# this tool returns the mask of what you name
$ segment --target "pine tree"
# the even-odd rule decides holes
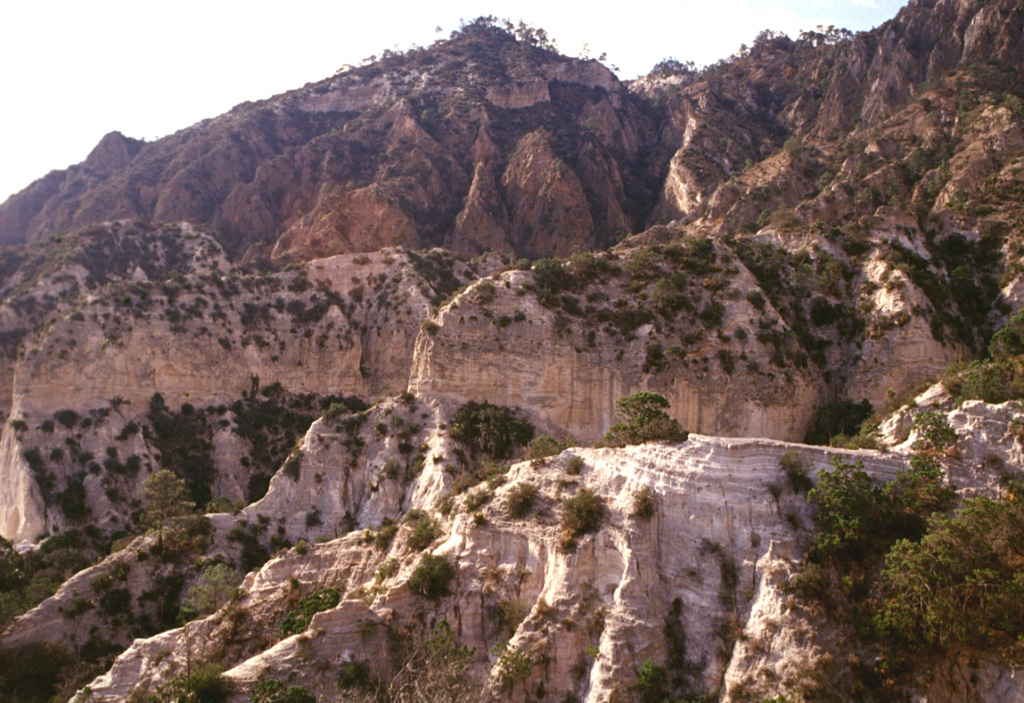
[[[158,546],[162,551],[164,532],[169,521],[174,518],[192,514],[196,506],[188,497],[184,481],[169,470],[164,469],[148,477],[143,483],[143,495],[149,502],[143,517],[143,524],[150,529],[158,531]]]

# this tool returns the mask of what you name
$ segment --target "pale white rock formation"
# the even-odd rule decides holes
[[[664,667],[679,691],[716,692],[729,703],[759,696],[816,694],[857,701],[857,676],[873,653],[857,649],[851,623],[834,622],[818,606],[795,597],[787,587],[803,563],[812,528],[811,508],[780,467],[782,453],[800,454],[811,479],[835,458],[858,463],[877,481],[890,480],[906,463],[917,433],[893,452],[850,451],[764,440],[692,436],[681,445],[648,444],[618,449],[569,449],[558,456],[515,464],[505,476],[441,501],[451,483],[455,449],[441,428],[450,411],[443,404],[406,395],[388,400],[356,420],[349,416],[320,419],[306,435],[297,479],[280,473],[266,498],[238,516],[212,515],[217,554],[235,558],[222,536],[245,521],[267,525],[292,538],[332,532],[334,524],[369,529],[283,552],[244,579],[241,596],[210,617],[132,644],[90,688],[95,702],[123,701],[134,689],[153,691],[192,662],[217,661],[239,685],[235,700],[242,703],[254,683],[272,677],[331,698],[339,694],[336,675],[345,662],[364,661],[375,676],[387,678],[402,654],[392,635],[418,637],[443,618],[459,642],[475,649],[470,674],[481,682],[481,700],[525,700],[541,690],[558,700],[568,696],[594,703],[626,691],[647,659]],[[960,440],[941,460],[962,495],[998,495],[1001,476],[1020,467],[1019,405],[970,403],[948,414]],[[129,565],[127,586],[137,597],[156,576],[135,561],[140,542],[73,578],[52,598],[21,618],[5,636],[4,646],[53,638],[74,643],[90,623],[106,627],[90,612],[69,620],[60,611],[123,561]],[[942,671],[922,671],[911,694],[922,703],[956,699],[992,703],[1024,695],[1018,672],[1001,661],[941,662]],[[409,584],[422,556],[406,543],[412,528],[403,523],[388,547],[374,546],[374,527],[413,508],[425,509],[442,529],[427,550],[450,561],[456,573],[448,596],[431,602],[413,592]],[[569,541],[562,525],[563,501],[586,488],[599,497],[605,509],[599,529]],[[306,632],[284,638],[280,624],[299,599],[325,587],[338,590],[340,605],[315,616]],[[381,466],[397,455],[398,439],[417,446],[417,470],[388,479]],[[527,514],[515,518],[506,503],[522,482],[536,486],[538,496]],[[528,664],[509,688],[495,645],[500,643]],[[636,496],[649,488],[656,506],[650,520],[636,515]],[[312,527],[305,517],[314,505],[323,523]],[[581,461],[579,474],[566,470]]]
[[[23,457],[27,450],[37,451],[53,475],[57,491],[84,466],[50,461],[51,451],[66,452],[65,439],[74,439],[76,448],[94,455],[101,464],[109,447],[117,448],[122,458],[136,454],[144,467],[155,465],[154,448],[137,436],[126,439],[116,437],[129,422],[144,425],[149,400],[159,391],[169,406],[230,404],[259,382],[265,387],[276,383],[294,393],[344,394],[371,397],[406,387],[416,334],[430,311],[431,286],[418,275],[404,251],[391,249],[370,254],[341,256],[312,261],[297,271],[262,277],[195,277],[173,282],[103,293],[70,314],[65,309],[38,334],[13,370],[9,418],[26,422],[27,430],[17,432],[6,422],[0,440],[0,536],[23,543],[70,525],[59,510],[50,509]],[[126,478],[90,472],[85,478],[88,508],[96,524],[114,531],[126,512],[125,503],[141,497],[141,483],[147,472]],[[222,426],[213,439],[219,470],[213,493],[235,500],[245,499],[247,472],[242,469],[238,438]],[[63,409],[96,418],[73,438],[39,429]],[[124,500],[106,498],[112,480]]]
[[[313,539],[319,536],[334,537],[357,526],[378,526],[385,518],[396,520],[412,506],[429,507],[443,494],[451,478],[444,468],[449,460],[453,467],[457,462],[450,452],[452,442],[441,429],[446,408],[436,401],[428,402],[408,395],[386,399],[365,414],[320,419],[310,428],[298,449],[301,459],[295,471],[283,470],[276,474],[265,497],[244,509],[243,515],[252,519],[259,515],[276,516],[288,537]]]
[[[368,637],[372,654],[383,623],[409,625],[417,612],[428,612],[428,622],[446,618],[462,643],[476,648],[476,675],[487,678],[485,700],[508,700],[509,695],[495,656],[486,654],[494,643],[510,637],[507,646],[528,656],[530,673],[513,687],[512,701],[539,686],[559,699],[570,693],[585,701],[602,701],[629,681],[646,659],[666,660],[665,620],[670,617],[685,637],[687,684],[695,691],[718,689],[729,665],[737,632],[785,584],[774,573],[793,569],[801,558],[810,512],[803,498],[786,488],[778,457],[786,450],[800,451],[814,469],[828,465],[832,455],[861,461],[876,478],[889,478],[903,465],[903,457],[869,452],[842,452],[762,440],[720,439],[695,435],[679,446],[648,445],[618,449],[572,449],[552,459],[516,464],[481,512],[483,523],[460,510],[460,496],[443,538],[431,547],[458,567],[452,595],[434,605],[413,594],[405,585],[420,558],[405,545],[404,527],[386,555],[363,541],[360,533],[278,557],[242,584],[248,594],[237,606],[245,615],[221,614],[195,624],[191,657],[230,654],[228,675],[245,685],[268,675],[330,693],[340,661],[366,658],[374,673],[386,675],[386,659],[369,656],[360,644]],[[141,640],[120,657],[109,674],[90,685],[95,701],[118,701],[129,678],[146,688],[168,677],[143,661],[158,645]],[[293,599],[330,585],[344,594],[339,608],[317,616],[306,634],[274,643],[273,633]],[[600,496],[606,512],[598,533],[579,537],[575,549],[563,547],[560,502],[585,487]],[[503,504],[518,482],[530,482],[540,490],[536,505],[528,517],[511,518]],[[282,491],[280,476],[260,509],[273,505],[288,525],[305,504],[301,496]],[[632,516],[634,493],[645,486],[655,491],[656,514],[649,522]],[[269,644],[257,647],[249,635],[239,651],[231,620],[247,629],[271,635]],[[163,661],[185,661],[185,643],[161,634],[159,647],[173,645]],[[383,579],[373,575],[386,556],[399,562],[398,572]],[[585,467],[579,476],[566,475],[565,467],[572,456],[581,457]],[[523,620],[502,625],[494,616],[503,605]],[[774,482],[782,486],[777,502],[768,487]],[[316,425],[306,442],[324,432]]]
[[[386,250],[372,254],[334,257],[306,264],[305,273],[315,286],[298,286],[295,272],[260,279],[236,277],[214,282],[199,280],[171,299],[161,298],[159,286],[149,295],[156,300],[156,309],[134,315],[117,300],[100,302],[87,321],[66,317],[55,322],[27,352],[15,371],[12,414],[46,412],[60,407],[91,408],[103,406],[116,396],[141,408],[159,390],[173,408],[186,401],[195,404],[231,400],[250,387],[253,375],[266,384],[279,382],[289,391],[369,395],[386,388],[401,389],[405,383],[412,341],[430,306],[417,284],[417,277],[402,253]],[[275,302],[256,294],[270,287],[282,300],[282,305],[296,303],[307,309],[317,303],[318,290],[331,292],[347,307],[344,312],[335,303],[310,324],[282,309],[273,309],[252,323],[246,321],[247,304],[262,309]],[[382,298],[388,298],[380,277],[395,278],[393,316],[407,316],[407,323],[380,325]],[[208,311],[180,320],[167,310],[193,307]],[[77,360],[73,365],[65,361],[70,343]],[[225,305],[222,323],[213,312]],[[172,342],[183,336],[192,340],[187,344]],[[127,305],[144,305],[142,296]],[[124,320],[119,324],[108,322],[111,316]],[[294,332],[300,325],[308,334]]]
[[[925,309],[931,304],[923,292],[912,283],[904,272],[890,268],[880,257],[876,256],[864,267],[864,275],[872,291],[861,295],[860,307],[867,320],[869,332],[864,341],[857,361],[849,371],[850,379],[848,386],[858,399],[866,398],[877,408],[885,404],[888,392],[940,376],[952,361],[961,360],[967,352],[960,346],[942,343],[933,337],[928,319],[917,315],[914,310]]]
[[[21,453],[21,447],[13,427],[5,423],[0,433],[0,465],[3,469],[0,491],[0,535],[15,542],[18,548],[25,549],[35,537],[43,534],[46,525],[44,515],[45,508],[39,487]]]
[[[421,332],[417,340],[409,386],[410,391],[455,403],[472,400],[524,408],[538,422],[587,442],[600,438],[615,420],[617,399],[643,389],[662,393],[670,400],[671,415],[690,431],[731,436],[761,436],[792,440],[802,438],[821,390],[806,368],[733,375],[717,368],[721,342],[710,333],[688,352],[696,361],[685,367],[676,364],[661,372],[644,370],[647,344],[661,341],[650,324],[640,327],[633,338],[620,339],[571,321],[545,307],[526,288],[533,278],[529,272],[511,271],[473,285],[439,310],[432,320],[437,327]],[[736,289],[720,296],[726,334],[745,328],[738,352],[766,364],[771,351],[745,330],[758,315],[743,293],[753,289],[750,274],[742,270],[733,283]],[[604,283],[611,299],[626,294],[609,282]],[[778,316],[771,308],[767,315]]]

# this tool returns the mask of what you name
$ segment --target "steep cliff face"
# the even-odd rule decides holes
[[[516,34],[481,19],[450,40],[376,62],[258,103],[248,103],[154,143],[141,143],[114,133],[105,137],[85,162],[42,179],[0,206],[0,242],[27,242],[104,220],[137,217],[208,224],[233,258],[307,258],[370,250],[389,245],[442,246],[474,253],[492,249],[534,257],[603,247],[648,225],[679,219],[731,233],[755,223],[760,215],[818,202],[826,185],[846,191],[813,219],[831,224],[869,214],[899,190],[914,194],[913,212],[938,214],[958,188],[970,191],[987,176],[975,169],[965,183],[944,167],[956,153],[1009,163],[992,141],[972,138],[973,112],[1002,104],[1016,110],[1020,93],[1022,12],[1012,1],[992,2],[911,2],[895,19],[868,33],[806,32],[795,40],[766,32],[750,48],[699,73],[667,62],[628,89],[598,62],[563,58],[533,35]],[[888,170],[856,154],[872,143],[882,147]],[[909,111],[919,113],[915,130],[899,129]]]
[[[157,429],[150,417],[156,395],[174,417],[198,409],[196,425],[216,469],[201,480],[200,504],[218,495],[236,501],[259,497],[248,485],[277,466],[237,467],[246,454],[233,439],[238,418],[233,404],[271,392],[315,396],[318,403],[346,395],[372,400],[404,388],[454,405],[472,400],[521,407],[546,433],[593,442],[615,421],[615,400],[638,390],[654,390],[669,398],[672,415],[692,432],[802,440],[819,407],[838,398],[867,399],[878,408],[894,390],[940,373],[978,333],[939,304],[951,296],[983,309],[967,280],[948,293],[933,268],[964,254],[984,261],[986,248],[957,234],[932,244],[913,222],[894,214],[875,217],[870,231],[853,237],[840,233],[817,242],[773,229],[727,242],[687,235],[679,228],[654,228],[610,252],[539,261],[532,269],[493,274],[498,258],[466,263],[441,252],[415,253],[402,249],[318,259],[287,272],[257,275],[234,273],[211,241],[196,234],[194,251],[164,254],[162,267],[142,269],[142,251],[86,255],[114,230],[101,229],[63,258],[25,263],[7,282],[12,330],[8,418],[5,435],[4,535],[23,542],[53,528],[74,528],[59,497],[84,485],[89,513],[103,529],[117,530],[124,501],[137,500],[143,475],[125,480],[102,467],[107,456],[119,467],[130,456],[150,467],[163,452],[150,443],[129,447],[128,427]],[[116,241],[147,242],[172,235],[137,233]],[[946,323],[956,338],[942,341]]]
[[[454,478],[445,468],[454,447],[440,429],[445,406],[411,397],[387,401],[354,427],[324,419],[313,426],[302,443],[304,459],[295,475],[278,474],[267,497],[236,518],[215,515],[218,533],[261,514],[282,515],[281,532],[293,536],[331,533],[335,524],[372,528],[281,554],[245,579],[243,596],[216,615],[133,644],[90,688],[95,701],[121,700],[137,689],[153,691],[190,661],[217,661],[240,686],[235,700],[244,700],[255,683],[273,678],[328,696],[339,694],[339,672],[360,661],[371,676],[389,678],[402,658],[404,637],[414,637],[443,618],[459,643],[470,647],[469,676],[480,684],[484,700],[529,700],[539,691],[593,702],[640,689],[644,662],[658,662],[675,695],[716,694],[728,702],[780,695],[815,695],[853,701],[864,692],[862,657],[852,623],[833,621],[814,603],[795,596],[789,584],[803,561],[812,518],[803,496],[794,492],[779,460],[783,453],[802,455],[812,476],[835,456],[861,463],[874,480],[888,480],[904,467],[907,454],[833,450],[770,441],[693,436],[680,446],[647,445],[622,449],[572,449],[556,457],[514,465],[501,482],[491,481],[442,501]],[[948,468],[964,495],[996,495],[1000,472],[983,454],[1020,451],[1011,429],[1016,408],[971,403],[953,418],[963,453]],[[921,700],[947,701],[955,689],[967,699],[990,700],[1021,693],[1005,663],[983,658],[980,662],[922,667],[912,687]],[[413,577],[425,547],[454,567],[449,595],[427,600]],[[52,601],[21,619],[6,639],[29,643],[63,622],[55,605],[71,599],[71,583]],[[312,616],[306,631],[289,636],[280,623],[298,600],[328,587],[338,590],[339,605]],[[566,498],[592,491],[604,510],[595,532],[579,532],[571,541],[565,527]],[[422,442],[418,472],[386,474],[381,465],[399,456],[395,444],[414,419],[424,423],[406,438]],[[386,518],[421,505],[436,520],[437,532],[413,545],[417,524],[406,522],[382,540]],[[538,490],[526,510],[513,511],[513,496],[526,483]],[[313,483],[320,487],[315,507],[322,525],[304,520]],[[637,508],[640,494],[650,498],[649,511]],[[513,675],[503,652],[520,662]]]
[[[417,276],[402,254],[387,250],[359,259],[323,259],[300,270],[277,276],[223,277],[121,285],[56,321],[25,350],[24,361],[16,366],[14,383],[15,411],[31,415],[37,410],[56,408],[68,395],[78,407],[96,407],[118,396],[136,407],[144,405],[155,392],[162,392],[173,402],[207,403],[239,395],[254,375],[269,383],[279,382],[292,392],[341,392],[365,396],[404,385],[408,359],[382,358],[380,364],[367,358],[367,348],[378,348],[387,356],[412,346],[402,335],[414,335],[430,307],[417,285]],[[72,366],[64,363],[71,353],[83,361]],[[171,339],[191,339],[191,344],[166,344]],[[406,324],[390,324],[390,317],[405,318]]]
[[[652,128],[611,72],[595,62],[568,59],[535,42],[520,41],[493,26],[476,23],[452,40],[356,69],[262,102],[242,104],[227,114],[149,144],[109,134],[83,164],[47,176],[0,207],[0,242],[32,241],[95,222],[127,217],[206,223],[217,232],[229,253],[298,258],[374,250],[392,244],[419,246],[444,245],[475,253],[493,248],[525,254],[570,252],[579,240],[595,247],[620,237],[646,218],[646,165],[638,152]],[[496,215],[489,224],[501,232],[501,237],[468,234],[458,224],[481,208]],[[541,128],[553,136],[538,161],[521,141]],[[549,197],[569,195],[571,200],[538,209],[537,190]],[[474,178],[481,165],[501,187],[489,188]]]
[[[942,319],[964,331],[961,321],[929,307],[933,303],[923,289],[937,282],[905,271],[893,254],[916,248],[931,256],[925,237],[912,222],[898,217],[878,217],[853,246],[839,234],[831,239],[794,238],[769,227],[756,235],[717,244],[710,238],[681,237],[678,230],[655,228],[600,256],[578,255],[565,262],[539,262],[531,272],[507,272],[476,283],[437,312],[417,339],[409,389],[455,401],[482,400],[528,409],[540,423],[588,442],[600,438],[615,419],[615,400],[638,390],[652,390],[670,398],[672,415],[686,428],[708,434],[802,440],[817,408],[840,398],[866,399],[879,408],[894,391],[934,377],[967,352],[962,341],[942,338]]]
[[[105,272],[66,262],[38,276],[27,265],[7,286],[15,295],[3,306],[29,326],[5,381],[10,400],[0,446],[3,483],[0,535],[22,543],[46,533],[79,528],[86,519],[106,534],[130,528],[129,505],[141,499],[141,482],[154,467],[174,462],[206,466],[190,479],[200,504],[215,496],[245,502],[263,495],[251,481],[266,481],[283,458],[276,445],[269,454],[258,446],[262,426],[276,423],[300,434],[330,404],[348,396],[371,398],[406,388],[414,341],[439,292],[487,270],[493,264],[478,262],[479,271],[444,254],[412,255],[389,248],[372,254],[321,259],[287,273],[271,275],[224,275],[206,259],[189,274],[167,278],[152,267],[153,280],[129,258],[120,273],[115,266]],[[284,418],[310,416],[303,427]],[[97,264],[85,253],[71,253],[92,265]],[[186,440],[177,448],[174,435],[184,433]],[[85,498],[67,503],[80,488]],[[165,270],[177,270],[172,256]]]
[[[671,155],[655,216],[663,221],[674,217],[705,218],[721,226],[722,206],[713,204],[727,195],[734,179],[757,182],[756,198],[761,206],[794,205],[815,195],[814,180],[826,171],[833,176],[847,154],[841,154],[861,130],[889,136],[893,117],[927,95],[930,105],[936,100],[929,94],[954,75],[957,86],[976,84],[977,77],[988,72],[981,64],[990,60],[1017,73],[1022,67],[1019,37],[1024,30],[1024,16],[1013,2],[990,3],[943,0],[910,2],[895,19],[870,32],[854,35],[842,31],[804,32],[797,41],[767,31],[751,47],[699,74],[680,65],[666,64],[632,86],[636,93],[666,103],[666,116],[657,148]],[[818,151],[808,154],[784,177],[782,193],[761,175],[746,175],[751,167],[775,155],[787,140],[801,140]],[[997,101],[1005,89],[1018,94],[1021,86],[1013,80],[994,90]],[[956,134],[963,124],[943,130]],[[954,102],[953,112],[968,106]],[[751,222],[759,211],[743,218]]]
[[[871,33],[809,32],[794,40],[768,33],[735,57],[698,73],[670,62],[627,88],[597,62],[562,58],[536,34],[479,20],[448,41],[348,71],[148,144],[109,134],[82,165],[47,176],[1,206],[0,276],[0,534],[27,550],[40,536],[53,535],[21,562],[0,541],[0,564],[57,565],[22,601],[0,600],[0,619],[38,602],[1,636],[0,647],[59,644],[100,670],[127,648],[89,688],[95,702],[154,693],[196,662],[214,663],[237,685],[236,703],[274,679],[331,698],[360,699],[359,682],[448,686],[466,699],[596,701],[707,696],[725,702],[773,699],[882,700],[898,689],[916,701],[1003,700],[1021,698],[1018,670],[981,645],[965,655],[939,648],[893,675],[854,598],[871,583],[830,572],[832,601],[804,593],[815,517],[805,492],[833,458],[861,462],[876,483],[894,477],[929,440],[914,420],[927,408],[949,421],[957,442],[925,450],[962,498],[1011,496],[1023,461],[1018,404],[962,403],[934,388],[855,443],[886,448],[872,453],[796,445],[813,427],[834,439],[828,414],[889,405],[954,362],[984,354],[993,332],[1022,304],[1024,129],[1020,3],[922,0]],[[510,406],[545,437],[538,445],[594,444],[616,419],[616,400],[638,391],[660,392],[691,439],[677,446],[581,447],[518,463],[462,442],[469,402]],[[216,514],[182,521],[167,541],[142,533],[143,481],[164,467],[180,475],[191,500]],[[1002,382],[1018,397],[1015,360],[958,371],[986,392]],[[244,582],[236,596],[196,606],[212,566]],[[485,405],[492,430],[507,421]],[[864,560],[880,574],[882,553]]]
[[[672,415],[686,428],[706,434],[801,438],[818,397],[817,380],[806,368],[733,375],[733,366],[742,358],[768,365],[771,350],[744,330],[742,342],[732,337],[759,314],[745,297],[746,288],[754,289],[749,272],[737,277],[735,290],[726,286],[703,304],[699,297],[690,304],[696,309],[715,310],[718,318],[714,326],[687,315],[658,317],[644,310],[609,304],[630,301],[629,287],[602,282],[600,303],[566,302],[562,310],[538,301],[537,277],[525,272],[511,272],[476,284],[439,311],[417,341],[409,387],[414,392],[455,402],[470,400],[524,408],[555,435],[569,434],[586,443],[600,438],[615,419],[615,400],[638,390],[653,390],[670,398]],[[589,300],[586,288],[573,288],[573,292]],[[692,339],[689,348],[677,346],[681,338]],[[779,321],[769,310],[768,321]]]

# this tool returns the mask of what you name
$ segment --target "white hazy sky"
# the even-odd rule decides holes
[[[387,49],[404,49],[413,44],[426,45],[458,28],[461,20],[489,14],[546,29],[564,53],[577,56],[587,42],[594,58],[604,51],[622,79],[634,78],[667,56],[704,65],[730,55],[764,29],[782,30],[795,37],[800,30],[831,24],[857,30],[869,29],[893,17],[906,0],[637,0],[605,6],[546,0],[459,0],[368,2],[305,0],[271,3],[254,0],[179,0],[163,3],[135,0],[9,0],[0,5],[0,91],[5,106],[0,110],[0,201],[46,173],[83,160],[103,135],[114,129],[134,138],[155,139],[227,110],[240,102],[264,98],[331,75],[336,69]]]

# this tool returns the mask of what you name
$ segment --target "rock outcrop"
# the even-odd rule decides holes
[[[232,257],[255,256],[300,259],[374,250],[396,244],[418,247],[444,245],[475,254],[491,249],[533,256],[603,246],[629,232],[644,217],[628,203],[650,201],[644,176],[648,167],[637,148],[652,124],[610,71],[596,62],[566,58],[539,44],[520,40],[496,27],[477,22],[451,40],[348,71],[264,101],[236,106],[230,113],[147,144],[108,134],[84,163],[47,176],[0,206],[0,243],[30,242],[97,222],[132,217],[201,223],[212,226]],[[480,219],[479,210],[489,213],[490,235],[468,234],[463,221]],[[479,164],[486,167],[496,188],[475,177]],[[549,135],[538,143],[532,136],[540,130]]]
[[[651,350],[671,347],[675,336],[651,322],[620,334],[610,324],[606,327],[543,306],[534,294],[536,278],[525,272],[510,272],[472,286],[439,311],[430,327],[418,337],[409,387],[412,392],[453,402],[484,401],[527,409],[540,425],[557,436],[569,434],[586,443],[599,439],[615,420],[615,400],[640,390],[657,391],[670,399],[672,416],[686,428],[706,434],[802,439],[820,392],[814,376],[796,369],[780,374],[733,374],[721,367],[731,362],[734,346],[709,335],[682,354],[685,365],[669,354],[652,361]],[[740,293],[750,279],[739,278],[739,292],[723,291],[713,299],[724,301],[721,326],[727,336],[748,325],[757,312]],[[745,340],[734,354],[767,362],[770,352],[757,340],[744,334]],[[608,281],[601,286],[608,299],[626,302],[629,293]]]
[[[389,250],[321,259],[289,272],[273,275],[226,275],[208,266],[188,275],[152,280],[134,265],[97,290],[94,270],[70,268],[44,277],[11,303],[10,311],[24,310],[20,318],[40,327],[25,342],[4,383],[11,399],[0,439],[0,473],[5,477],[0,503],[0,535],[23,544],[53,530],[72,529],[87,515],[108,532],[125,529],[129,503],[141,498],[141,480],[161,461],[171,461],[169,446],[162,447],[153,401],[166,408],[166,446],[185,426],[199,438],[185,453],[200,453],[218,468],[201,479],[209,494],[235,501],[252,500],[249,482],[256,473],[268,478],[281,460],[238,438],[251,430],[244,413],[257,411],[253,403],[274,404],[273,411],[311,415],[299,433],[325,409],[318,400],[346,397],[374,398],[406,388],[416,338],[442,283],[425,280],[404,250]],[[466,264],[437,253],[431,273],[446,276],[445,286],[476,275]],[[71,519],[60,495],[83,485],[86,511]],[[74,290],[53,282],[73,280]],[[52,309],[41,324],[37,312]],[[258,451],[264,466],[256,466]]]
[[[273,678],[335,696],[338,670],[348,662],[363,662],[374,676],[389,677],[389,657],[399,656],[400,644],[383,636],[447,620],[459,642],[475,649],[470,670],[482,683],[484,700],[527,700],[540,688],[550,695],[594,702],[628,690],[645,661],[664,662],[676,690],[694,695],[715,692],[728,702],[784,692],[845,700],[861,686],[854,635],[795,597],[787,586],[802,561],[812,520],[805,499],[790,488],[779,456],[798,452],[813,471],[830,464],[832,455],[860,463],[877,480],[891,479],[904,465],[906,454],[833,450],[761,440],[692,437],[680,446],[645,445],[623,449],[572,449],[556,457],[514,465],[500,486],[479,485],[449,501],[450,514],[429,548],[456,568],[449,596],[433,602],[418,596],[409,581],[421,556],[406,542],[413,528],[403,525],[388,549],[375,548],[372,528],[281,555],[245,580],[242,599],[218,615],[132,645],[90,689],[96,701],[120,700],[137,687],[149,690],[181,669],[185,658],[220,661],[240,687],[238,701],[258,681]],[[432,505],[451,480],[440,457],[451,449],[437,432],[440,405],[397,399],[378,409],[356,434],[369,440],[362,451],[340,441],[331,422],[316,423],[302,443],[306,455],[299,478],[278,475],[266,499],[249,509],[291,516],[281,525],[289,534],[309,534],[301,512],[309,509],[309,484],[317,480],[322,496],[316,506],[327,528],[347,517],[356,525],[374,528],[406,501],[408,507]],[[994,495],[1000,470],[974,457],[995,451],[1021,451],[1007,431],[1015,409],[972,404],[956,420],[963,452],[949,472],[966,495]],[[395,439],[368,428],[376,417],[400,424],[423,414],[430,455],[419,474],[389,483],[379,468]],[[1018,696],[1018,688],[996,663],[985,661],[970,682],[952,670],[921,684],[922,700],[941,700],[955,686],[966,686],[964,694],[988,701],[996,690]],[[335,588],[343,595],[337,608],[314,615],[306,632],[256,646],[245,631],[275,632],[294,599],[325,588]],[[560,521],[565,499],[588,490],[605,506],[599,530],[569,542]],[[502,642],[526,662],[511,685],[494,645]],[[525,483],[538,489],[527,513],[510,513],[510,495]],[[638,512],[635,497],[647,489],[655,503],[652,518]],[[583,463],[580,474],[567,471],[570,460]],[[970,428],[989,428],[983,436]]]
[[[791,38],[767,32],[736,56],[699,72],[671,60],[627,87],[598,62],[560,57],[541,33],[480,19],[434,47],[397,54],[215,118],[149,144],[109,133],[83,164],[50,174],[0,206],[0,535],[26,554],[0,549],[1,623],[24,611],[0,637],[16,655],[43,644],[91,666],[88,700],[111,703],[159,693],[196,664],[215,664],[237,687],[231,703],[251,700],[255,685],[300,686],[324,699],[358,699],[370,682],[448,687],[452,695],[483,700],[601,701],[701,697],[722,701],[887,699],[996,701],[1022,698],[1018,667],[982,644],[967,653],[938,648],[894,673],[864,629],[863,595],[882,585],[883,552],[871,552],[847,581],[813,541],[820,519],[806,493],[833,459],[860,463],[877,485],[911,464],[956,486],[959,501],[985,496],[1012,505],[1024,457],[1019,403],[955,402],[963,389],[992,401],[1019,397],[1019,356],[964,368],[885,419],[892,406],[957,362],[983,356],[994,333],[1023,304],[1024,54],[1024,10],[1012,0],[914,0],[892,22],[858,36],[831,28]],[[690,439],[678,445],[593,446],[617,420],[617,400],[642,390],[661,394]],[[180,475],[189,499],[208,510],[144,535],[144,481],[162,468]],[[994,347],[1016,355],[1024,324],[1013,317]],[[504,436],[502,450],[473,444],[475,421]],[[875,451],[804,446],[818,436]]]

